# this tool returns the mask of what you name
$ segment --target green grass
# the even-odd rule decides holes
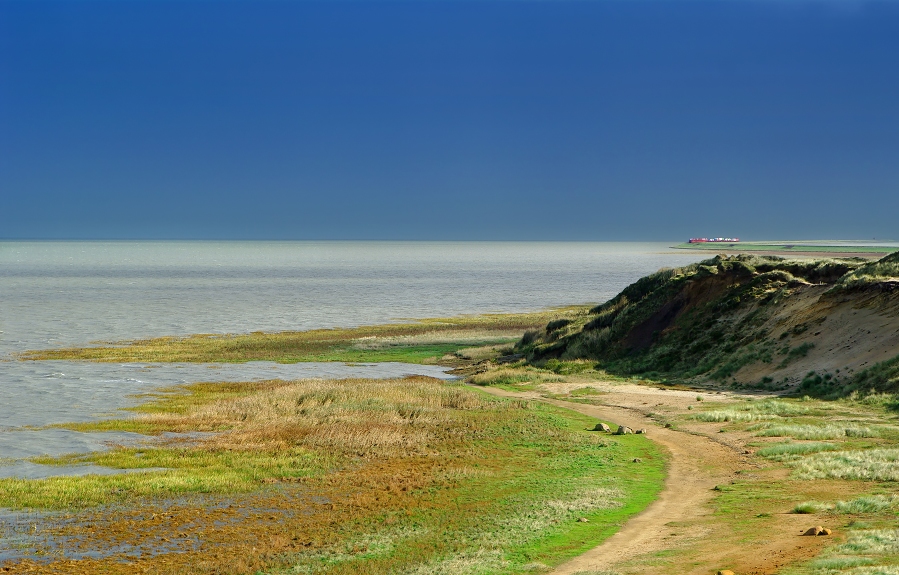
[[[890,510],[899,510],[899,496],[895,495],[869,495],[860,497],[847,501],[838,501],[833,507],[834,512],[844,514],[877,513]]]
[[[818,514],[831,508],[831,506],[824,503],[812,501],[807,501],[796,505],[793,509],[793,513],[800,514]]]
[[[808,501],[797,505],[794,509],[794,513],[817,513],[828,512],[834,514],[849,514],[853,515],[864,514],[874,514],[899,510],[899,495],[864,495],[847,501],[838,501],[832,504],[814,501]]]
[[[807,440],[837,439],[846,437],[863,438],[873,438],[880,437],[881,431],[877,427],[865,426],[850,423],[844,424],[772,424],[768,423],[751,428],[757,436],[766,437],[791,437],[795,439]]]
[[[748,422],[806,415],[811,411],[809,407],[799,403],[773,399],[760,401],[750,401],[738,406],[729,407],[725,409],[713,409],[692,415],[692,419],[708,422]]]
[[[801,479],[841,479],[875,481],[899,481],[899,448],[873,448],[864,450],[841,451],[818,453],[810,455],[791,464],[795,469],[794,476]]]
[[[513,387],[517,386],[521,389],[520,384],[528,384],[537,385],[543,383],[560,382],[566,379],[550,371],[529,366],[501,366],[472,376],[468,379],[474,384],[484,386]]]
[[[13,478],[0,479],[0,507],[16,509],[73,510],[115,503],[127,503],[135,499],[168,498],[194,494],[239,494],[257,490],[263,479],[273,477],[308,477],[321,474],[336,461],[325,454],[314,454],[305,450],[288,450],[283,453],[241,451],[207,451],[173,448],[118,449],[105,453],[57,458],[39,457],[31,461],[47,465],[61,465],[91,463],[122,470],[149,470],[144,472],[110,475],[59,476],[36,480]],[[168,468],[158,472],[155,468]]]
[[[840,448],[838,444],[814,442],[812,443],[783,443],[767,446],[758,450],[756,454],[763,457],[779,461],[791,460],[804,455],[826,451],[836,450]]]

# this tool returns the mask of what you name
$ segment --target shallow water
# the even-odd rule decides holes
[[[434,366],[313,364],[282,365],[265,362],[241,364],[165,364],[159,365],[13,361],[10,354],[24,350],[165,335],[293,330],[381,323],[402,319],[474,313],[526,311],[561,305],[604,301],[638,278],[662,267],[683,265],[709,256],[668,249],[667,244],[624,243],[382,242],[0,242],[0,439],[0,475],[38,476],[90,470],[37,466],[23,459],[34,455],[82,452],[105,448],[107,444],[135,438],[22,428],[119,415],[116,411],[140,401],[132,396],[164,386],[201,381],[232,381],[308,377],[393,377],[410,373],[443,376],[443,369]]]

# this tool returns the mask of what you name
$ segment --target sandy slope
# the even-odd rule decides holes
[[[556,400],[541,399],[537,393],[514,393],[491,388],[484,389],[494,395],[538,399],[612,423],[647,429],[648,437],[665,448],[671,456],[665,487],[659,498],[642,513],[629,521],[620,531],[597,547],[559,566],[553,573],[559,575],[608,570],[624,573],[662,573],[674,568],[682,575],[706,575],[718,569],[731,569],[740,574],[773,574],[784,564],[815,555],[823,543],[822,539],[797,536],[809,519],[799,515],[783,514],[776,518],[777,532],[786,535],[747,542],[742,538],[722,531],[721,521],[712,514],[710,503],[716,485],[726,483],[753,468],[739,441],[720,442],[715,437],[696,431],[667,429],[654,423],[647,415],[649,410],[679,412],[696,401],[697,392],[665,390],[635,385],[612,385],[590,384],[605,391],[603,407]],[[659,552],[680,548],[689,559],[689,564],[660,566]],[[708,394],[709,398],[722,399],[721,395]]]

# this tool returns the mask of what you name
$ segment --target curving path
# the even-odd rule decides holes
[[[738,472],[752,467],[740,450],[714,441],[707,436],[665,428],[653,422],[633,404],[640,404],[626,392],[610,393],[606,399],[624,406],[597,406],[543,398],[535,393],[515,393],[492,388],[480,388],[493,395],[539,400],[618,425],[647,429],[648,437],[666,449],[670,455],[668,472],[663,490],[655,501],[641,513],[631,519],[615,534],[593,549],[557,567],[552,573],[556,575],[571,575],[581,572],[602,571],[663,550],[686,546],[697,547],[697,561],[690,565],[677,566],[681,575],[714,573],[717,568],[739,568],[738,574],[750,573],[757,574],[777,573],[780,566],[795,559],[814,555],[821,546],[817,538],[797,537],[775,538],[749,549],[735,537],[715,535],[712,524],[710,504],[716,485],[730,482]],[[630,563],[628,572],[658,573],[660,568],[639,561]],[[800,516],[784,516],[785,529],[794,529],[808,521]]]

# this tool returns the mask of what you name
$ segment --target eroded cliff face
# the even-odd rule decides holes
[[[616,373],[644,375],[648,377],[709,380],[731,385],[836,395],[855,390],[899,391],[899,253],[874,262],[855,259],[795,261],[772,257],[745,256],[719,257],[683,268],[662,270],[639,280],[580,320],[560,325],[549,324],[543,331],[528,334],[517,346],[532,362],[539,363],[551,358],[596,360],[602,367]]]

